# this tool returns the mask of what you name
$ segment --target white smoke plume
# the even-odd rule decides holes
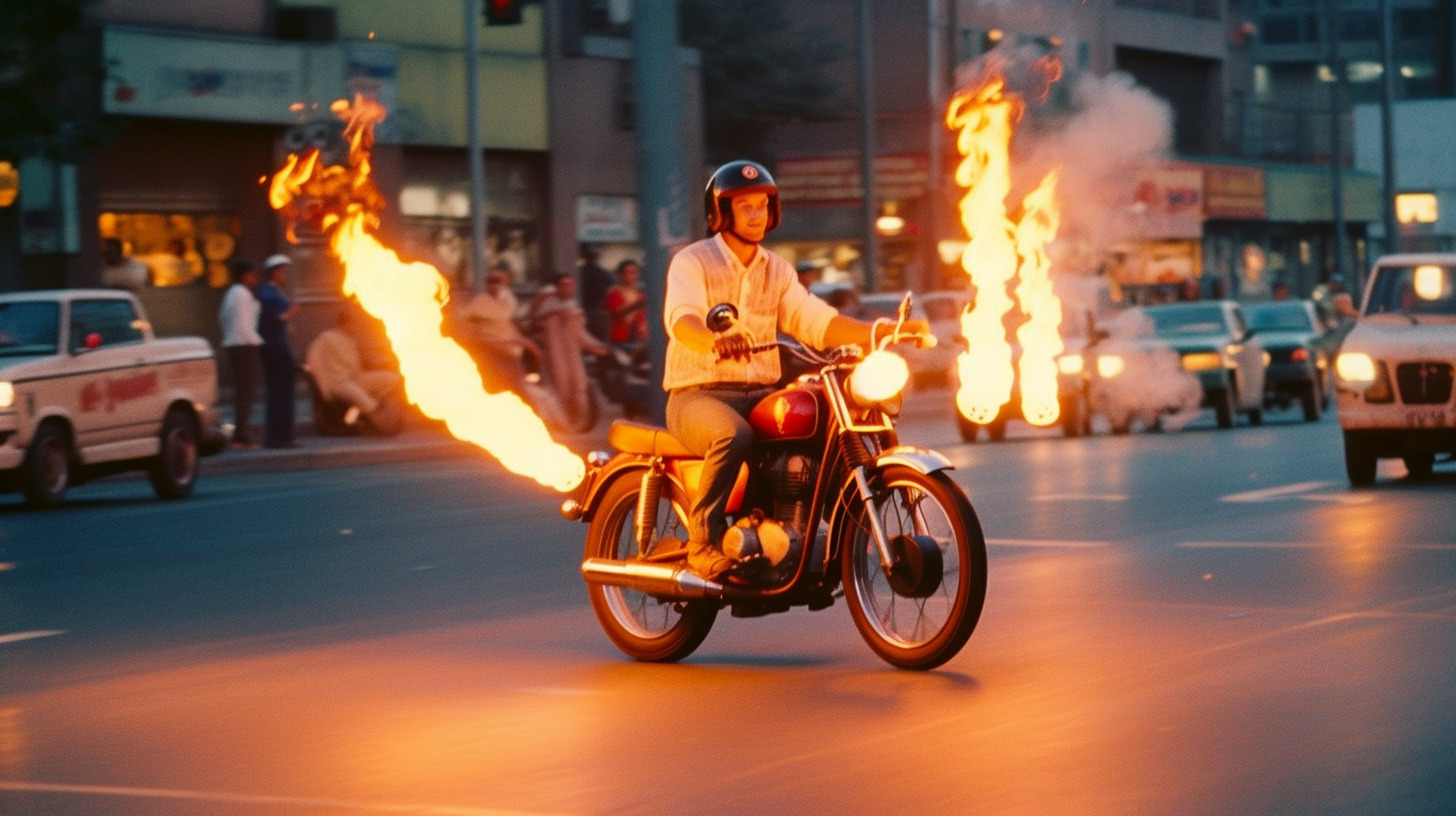
[[[1111,335],[1094,346],[1097,356],[1114,355],[1122,360],[1124,370],[1117,376],[1098,381],[1091,396],[1093,410],[1106,416],[1112,427],[1126,429],[1139,421],[1144,428],[1158,427],[1170,431],[1179,430],[1200,415],[1203,392],[1198,380],[1182,368],[1179,354],[1166,344],[1155,340],[1152,321],[1141,309],[1128,309],[1100,327]]]

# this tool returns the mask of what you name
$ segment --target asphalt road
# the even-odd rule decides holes
[[[584,526],[560,520],[556,497],[476,456],[368,467],[213,473],[187,502],[156,502],[144,481],[121,479],[83,487],[56,513],[27,512],[16,497],[0,497],[0,814],[709,813],[1452,814],[1456,805],[1456,472],[1442,465],[1429,483],[1409,483],[1394,464],[1373,490],[1346,487],[1334,417],[1312,425],[1272,413],[1263,427],[1215,431],[1208,416],[1179,432],[1068,440],[1018,429],[1008,443],[961,445],[948,419],[923,414],[902,427],[906,441],[938,447],[951,457],[990,538],[990,587],[984,618],[965,650],[938,672],[891,670],[859,640],[844,605],[744,621],[723,615],[704,646],[681,665],[639,665],[619,655],[596,627],[577,570]]]

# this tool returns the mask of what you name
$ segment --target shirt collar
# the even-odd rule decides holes
[[[757,267],[765,257],[765,252],[761,244],[755,245],[755,252],[747,265],[742,264],[723,238],[723,234],[719,232],[714,235],[713,239],[716,246],[721,254],[735,270],[745,273]]]

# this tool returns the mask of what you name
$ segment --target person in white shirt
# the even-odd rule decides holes
[[[723,554],[721,543],[726,530],[725,507],[740,468],[755,440],[745,415],[780,379],[779,355],[775,352],[751,353],[752,344],[771,342],[780,331],[815,349],[873,342],[873,324],[846,317],[804,288],[789,261],[759,245],[781,219],[778,187],[766,168],[752,161],[734,161],[720,167],[710,178],[703,198],[710,237],[683,248],[669,264],[663,317],[668,339],[663,387],[668,391],[666,426],[687,449],[704,459],[700,492],[689,511],[687,552],[689,567],[710,580],[731,569],[735,562]],[[708,311],[718,303],[733,303],[738,311],[737,325],[718,335],[705,324]],[[903,328],[911,334],[929,333],[924,320],[914,320]]]
[[[257,394],[261,360],[260,352],[263,342],[258,330],[261,306],[254,292],[258,284],[258,269],[250,258],[238,257],[228,263],[233,282],[225,293],[219,311],[222,347],[232,372],[234,392],[234,428],[231,440],[232,448],[248,449],[260,447],[252,440],[249,424]]]
[[[319,334],[307,350],[306,367],[317,383],[321,394],[325,399],[342,401],[350,405],[344,416],[344,424],[353,425],[361,416],[367,418],[378,410],[385,395],[400,385],[402,381],[401,375],[395,371],[365,368],[358,344],[353,334],[357,307],[349,303],[339,313],[336,326]]]

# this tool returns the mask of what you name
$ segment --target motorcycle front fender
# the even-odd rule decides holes
[[[598,466],[591,467],[582,485],[572,497],[563,502],[560,508],[561,515],[568,520],[590,522],[607,488],[618,479],[637,471],[636,478],[640,478],[641,472],[647,470],[650,465],[649,460],[641,457],[622,454],[617,454]]]
[[[937,451],[911,446],[897,446],[883,451],[877,456],[875,464],[877,471],[894,465],[904,466],[924,474],[929,474],[937,471],[954,469],[953,465],[947,457]]]

